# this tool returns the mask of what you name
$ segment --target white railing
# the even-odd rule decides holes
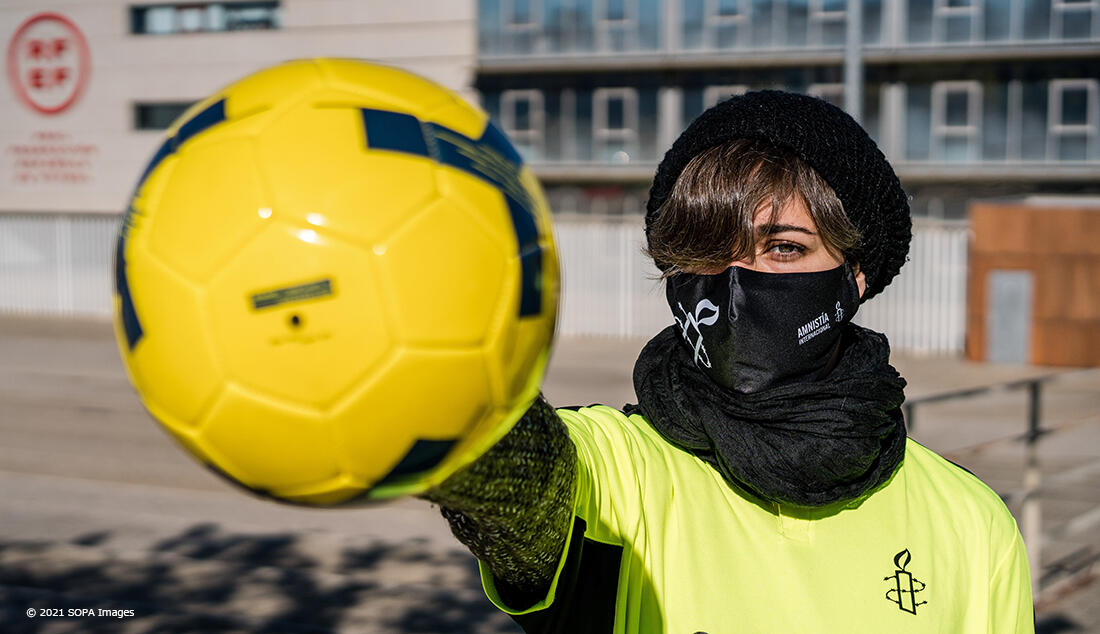
[[[16,215],[0,214],[0,313],[40,314],[70,316],[109,316],[111,309],[111,261],[119,217],[114,215],[68,214],[38,214]]]
[[[0,313],[98,316],[109,317],[111,309],[111,261],[119,218],[115,216],[60,214],[0,214]],[[624,337],[649,337],[672,322],[657,271],[641,251],[644,240],[640,218],[609,220],[583,216],[560,216],[555,225],[562,261],[564,294],[559,324],[559,333]],[[967,228],[961,224],[917,223],[909,262],[891,286],[878,298],[860,307],[856,322],[887,333],[895,350],[938,354],[960,354],[964,343]]]

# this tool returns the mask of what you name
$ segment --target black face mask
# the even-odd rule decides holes
[[[666,283],[666,297],[697,366],[719,385],[741,393],[751,393],[786,384],[820,379],[826,374],[840,342],[841,326],[852,319],[859,305],[859,291],[852,268],[846,263],[831,270],[805,273],[765,273],[734,266],[717,275],[678,274]]]

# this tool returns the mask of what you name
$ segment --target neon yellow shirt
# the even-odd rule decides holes
[[[527,610],[515,611],[502,604],[486,566],[480,570],[487,597],[531,632],[698,633],[919,632],[1012,633],[1033,631],[1032,599],[1026,552],[1017,525],[997,495],[972,475],[910,440],[901,466],[885,484],[856,500],[817,509],[789,509],[758,501],[727,483],[712,466],[665,441],[640,414],[628,416],[610,407],[597,406],[576,411],[558,410],[578,451],[578,473],[574,525],[548,596]]]

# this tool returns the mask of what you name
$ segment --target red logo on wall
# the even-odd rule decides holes
[[[83,35],[73,22],[58,13],[44,12],[30,17],[17,29],[8,46],[7,55],[8,78],[15,92],[26,105],[43,114],[58,114],[73,105],[82,93],[90,75],[91,63],[89,48]]]

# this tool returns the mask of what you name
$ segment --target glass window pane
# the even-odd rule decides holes
[[[716,47],[722,49],[738,47],[739,42],[738,33],[740,27],[736,24],[720,24],[713,27],[714,35],[714,43]]]
[[[637,48],[645,50],[655,50],[660,47],[661,15],[661,0],[640,0],[638,11],[639,15],[635,16],[638,21],[638,41]]]
[[[863,94],[863,118],[861,124],[875,142],[881,146],[882,142],[881,126],[881,104],[880,100],[881,92],[881,84],[876,84],[866,83]],[[842,107],[843,98],[841,95],[839,107]]]
[[[639,160],[656,160],[660,157],[659,152],[665,148],[657,149],[658,114],[657,90],[653,88],[639,90],[639,111],[638,116],[639,156]]]
[[[1062,135],[1058,140],[1058,159],[1069,161],[1081,161],[1087,159],[1088,140],[1086,135]]]
[[[633,149],[632,144],[627,141],[621,140],[611,139],[603,142],[603,151],[601,156],[597,157],[598,160],[614,163],[627,163],[634,159],[631,155]]]
[[[826,12],[844,12],[847,4],[847,0],[822,0],[822,10]]]
[[[1051,4],[1050,0],[1022,0],[1024,6],[1022,23],[1023,27],[1023,35],[1025,39],[1050,39],[1051,35]]]
[[[951,7],[971,7],[972,5],[971,0],[947,0],[946,6]]]
[[[704,108],[703,89],[698,87],[690,87],[683,90],[683,99],[681,127],[685,128],[697,117],[703,112]]]
[[[907,4],[908,12],[908,42],[928,42],[931,38],[931,32],[933,0],[908,0]]]
[[[606,0],[606,19],[614,21],[619,21],[626,20],[628,16],[627,15],[626,0]]]
[[[528,24],[532,22],[532,13],[531,0],[510,0],[511,4],[511,11],[508,19],[511,24]]]
[[[499,91],[494,90],[492,91],[481,91],[479,100],[481,108],[488,114],[493,123],[502,129],[504,128],[501,116],[501,95]]]
[[[972,21],[971,17],[967,15],[961,16],[953,16],[947,17],[944,21],[945,32],[944,33],[944,41],[951,42],[963,42],[970,41],[972,36]]]
[[[174,32],[175,7],[164,6],[162,7],[150,7],[145,12],[145,32],[152,34],[164,34]]]
[[[554,161],[563,160],[562,145],[562,118],[560,92],[554,90],[544,90],[544,96],[545,118],[544,123],[545,129],[544,145],[545,159]]]
[[[828,46],[844,45],[846,38],[846,23],[842,20],[830,20],[821,24],[822,36],[822,44]]]
[[[1042,160],[1046,155],[1048,97],[1046,87],[1046,82],[1024,82],[1022,88],[1022,121],[1021,158],[1028,160]]]
[[[239,5],[227,4],[225,17],[226,21],[226,30],[275,29],[279,23],[277,3],[261,5]]]
[[[1065,125],[1084,125],[1088,123],[1088,91],[1083,88],[1069,88],[1062,90],[1062,98],[1061,123]]]
[[[986,40],[998,40],[1009,39],[1012,0],[984,0],[983,15],[985,32],[984,36]]]
[[[772,45],[773,41],[773,31],[775,3],[773,0],[753,0],[752,9],[752,27],[751,34],[752,46],[757,47],[768,47]]]
[[[1091,12],[1076,10],[1072,11],[1063,12],[1059,18],[1062,22],[1061,29],[1061,37],[1065,39],[1087,39],[1091,37],[1092,31],[1092,25]]]
[[[578,160],[592,160],[592,116],[593,96],[591,90],[577,90],[576,95],[576,118],[574,126],[574,136],[573,141]]]
[[[944,123],[949,126],[967,126],[969,123],[969,93],[965,92],[948,92],[945,98],[945,119]]]
[[[596,34],[595,23],[596,12],[592,5],[593,0],[576,0],[575,5],[576,9],[576,51],[592,51],[596,46]]]
[[[882,21],[882,0],[863,0],[862,17],[863,42],[867,44],[879,43],[881,39]]]
[[[195,7],[193,8],[186,8],[178,10],[177,14],[180,26],[180,30],[185,32],[202,30],[204,26],[204,13],[203,8]]]
[[[514,129],[518,131],[527,131],[533,129],[531,114],[530,101],[527,99],[517,99],[514,103]]]
[[[808,21],[808,0],[789,0],[787,4],[786,31],[786,41],[788,46],[806,46],[809,19]]]
[[[983,105],[981,146],[981,158],[988,160],[1005,160],[1007,151],[1007,88],[1004,82],[985,82],[983,86]]]
[[[617,130],[625,128],[625,100],[620,97],[612,97],[607,99],[607,128],[610,130]]]
[[[681,47],[685,49],[696,49],[704,46],[703,30],[704,26],[704,5],[703,0],[685,0],[681,6],[682,25],[681,40]]]
[[[718,0],[716,9],[719,16],[735,16],[740,14],[741,12],[740,8],[741,0]]]
[[[970,140],[966,137],[945,137],[942,142],[942,159],[949,162],[964,162],[970,160]]]
[[[142,130],[165,130],[190,107],[191,102],[182,102],[180,103],[135,104],[135,129]]]
[[[226,18],[224,5],[218,4],[213,4],[206,7],[206,20],[207,28],[214,31],[219,31],[226,30]]]
[[[931,129],[930,108],[930,88],[926,83],[907,86],[907,97],[905,122],[906,126],[906,158],[910,160],[927,160],[929,156],[929,145]]]
[[[500,0],[478,0],[478,16],[477,21],[479,52],[483,54],[501,54],[501,13]]]

